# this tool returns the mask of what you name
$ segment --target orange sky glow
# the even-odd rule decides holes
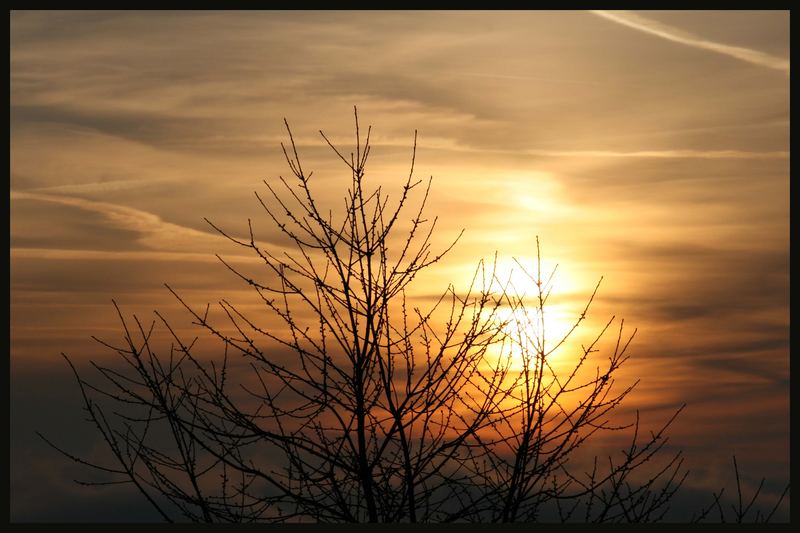
[[[244,270],[258,272],[259,262],[215,233],[203,218],[237,235],[246,235],[248,217],[262,246],[278,251],[288,246],[253,196],[289,173],[279,143],[288,141],[282,120],[286,117],[322,208],[341,206],[350,179],[347,170],[326,145],[317,130],[348,151],[354,142],[353,105],[362,126],[373,125],[367,182],[397,197],[408,173],[415,129],[418,133],[415,176],[433,179],[427,213],[438,218],[433,248],[444,248],[464,229],[454,250],[414,282],[409,299],[423,306],[451,284],[465,288],[480,261],[497,256],[500,274],[525,291],[520,266],[535,270],[537,235],[546,273],[557,264],[548,336],[567,332],[602,276],[603,280],[576,341],[559,352],[557,363],[568,365],[580,344],[616,315],[603,346],[613,346],[620,318],[635,336],[620,382],[640,381],[623,414],[639,409],[645,426],[654,427],[685,401],[688,405],[673,427],[671,443],[687,451],[688,487],[705,495],[730,481],[730,456],[736,454],[750,488],[766,475],[768,494],[780,494],[789,466],[789,11],[515,12],[291,12],[11,12],[10,186],[11,344],[11,520],[104,520],[85,508],[102,493],[76,494],[73,469],[33,436],[33,430],[52,428],[58,434],[81,422],[78,398],[60,351],[82,364],[110,356],[89,337],[120,338],[112,297],[126,313],[149,318],[157,308],[189,335],[193,326],[164,283],[198,306],[225,298],[257,313],[252,294],[214,258],[216,252]],[[108,495],[107,508],[124,505]],[[75,435],[74,446],[91,446]]]

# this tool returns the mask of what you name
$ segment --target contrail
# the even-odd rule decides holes
[[[757,65],[789,72],[789,60],[747,48],[728,45],[704,39],[687,32],[638,15],[627,11],[618,11],[612,12],[594,9],[593,14],[640,31],[661,37],[665,39],[698,48],[709,50]]]

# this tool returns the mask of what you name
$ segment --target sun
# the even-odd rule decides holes
[[[560,307],[551,306],[543,309],[532,306],[523,308],[519,307],[515,308],[507,307],[500,308],[497,313],[497,318],[508,340],[504,348],[505,353],[511,356],[514,366],[525,364],[526,360],[532,360],[544,353],[550,363],[559,361],[574,332],[575,316],[567,310]]]
[[[500,288],[505,292],[507,304],[498,309],[497,318],[508,338],[504,349],[511,357],[513,366],[523,365],[535,357],[545,354],[551,364],[559,360],[575,331],[576,322],[579,315],[561,296],[568,294],[574,290],[574,285],[568,274],[558,271],[558,265],[543,259],[539,261],[526,258],[518,258],[510,262],[499,264],[496,273],[496,280]]]

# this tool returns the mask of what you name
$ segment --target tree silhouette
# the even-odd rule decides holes
[[[195,310],[174,289],[167,287],[192,317],[193,324],[221,343],[219,357],[199,356],[197,337],[188,342],[159,311],[148,325],[117,310],[124,334],[122,347],[95,339],[118,355],[118,365],[92,363],[95,375],[86,379],[70,361],[88,415],[111,454],[111,464],[79,457],[55,447],[72,459],[112,477],[84,484],[133,484],[166,521],[246,522],[273,521],[407,522],[572,520],[604,522],[661,520],[686,474],[680,453],[665,453],[666,433],[680,408],[656,431],[642,435],[638,420],[620,426],[612,416],[635,385],[618,387],[614,376],[627,359],[626,351],[633,337],[612,317],[587,346],[580,347],[569,370],[556,370],[551,360],[585,319],[600,282],[565,337],[552,341],[545,336],[545,313],[554,273],[527,272],[534,298],[498,274],[497,261],[480,261],[466,290],[450,285],[426,310],[413,305],[406,293],[420,272],[440,261],[458,240],[436,251],[432,239],[437,220],[424,215],[432,180],[415,179],[416,132],[409,173],[394,204],[380,187],[367,188],[365,169],[370,151],[370,128],[363,137],[355,114],[356,150],[346,155],[320,131],[323,139],[348,170],[350,179],[341,212],[319,208],[311,172],[304,171],[288,122],[289,147],[281,145],[292,175],[256,197],[271,223],[294,245],[290,252],[259,244],[250,219],[248,236],[240,238],[207,221],[216,232],[260,259],[264,272],[257,278],[217,256],[226,268],[254,291],[263,312],[252,314],[223,299],[218,304],[226,322],[210,319],[210,307]],[[628,431],[630,442],[618,457],[595,458],[587,469],[577,452],[599,433]],[[614,326],[617,341],[611,353],[599,354],[598,342]],[[162,353],[152,340],[157,325],[169,334],[172,344]]]

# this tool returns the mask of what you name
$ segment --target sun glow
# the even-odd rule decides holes
[[[512,358],[512,367],[521,367],[535,360],[544,353],[550,364],[566,362],[562,361],[564,353],[568,352],[567,347],[572,336],[574,326],[577,320],[574,314],[562,306],[546,306],[543,311],[539,307],[531,305],[530,307],[504,307],[498,310],[497,318],[507,336],[508,340],[502,348],[502,354]]]
[[[508,341],[503,348],[503,353],[511,357],[513,366],[522,366],[544,354],[551,364],[562,360],[561,354],[565,352],[575,331],[580,312],[557,298],[571,292],[574,284],[568,275],[558,271],[558,264],[542,259],[538,261],[521,258],[508,263],[497,264],[496,281],[505,294],[507,303],[497,311],[497,319],[508,336]]]

